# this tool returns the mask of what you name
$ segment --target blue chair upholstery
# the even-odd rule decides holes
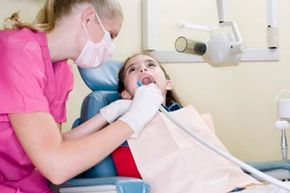
[[[288,160],[275,160],[277,161],[272,161],[254,162],[249,162],[248,164],[257,169],[277,179],[282,180],[289,180],[290,178],[290,161]],[[252,176],[255,177],[255,175]]]
[[[77,192],[79,193],[87,191],[87,188],[93,188],[95,193],[108,191],[109,186],[110,191],[120,193],[150,193],[150,186],[142,180],[128,177],[117,177],[116,169],[111,154],[109,156],[85,172],[75,178],[70,180],[62,185],[59,192]],[[92,91],[83,101],[81,111],[80,117],[73,123],[73,127],[75,127],[89,119],[99,112],[100,109],[115,100],[119,99],[119,95],[117,91],[118,87],[117,83],[118,81],[118,72],[123,63],[114,60],[108,61],[98,68],[86,69],[78,68],[82,78],[86,84]]]

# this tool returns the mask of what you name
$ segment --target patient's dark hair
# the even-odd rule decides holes
[[[118,92],[120,93],[125,90],[125,86],[124,82],[125,76],[125,69],[129,60],[137,56],[142,55],[146,55],[152,58],[157,61],[160,67],[164,73],[167,80],[170,80],[170,78],[168,74],[167,74],[165,70],[160,64],[158,60],[157,60],[153,57],[149,55],[145,54],[136,54],[132,56],[127,58],[124,63],[122,67],[120,68],[118,76]],[[166,93],[166,106],[168,106],[173,103],[175,102],[180,104],[180,102],[176,94],[173,90],[168,90]]]

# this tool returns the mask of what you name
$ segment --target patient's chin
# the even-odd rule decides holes
[[[125,97],[121,97],[122,99],[131,100],[133,99],[133,97],[129,97],[127,96]]]

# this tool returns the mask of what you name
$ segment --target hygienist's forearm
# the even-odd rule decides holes
[[[71,140],[80,138],[91,134],[105,127],[108,123],[101,114],[98,114],[96,115],[87,121],[75,128],[62,134],[63,141],[64,140]]]
[[[69,179],[91,167],[103,159],[128,138],[134,131],[125,123],[119,120],[111,124],[99,131],[81,138],[64,141],[60,132],[53,118],[49,113],[43,112],[34,112],[32,113],[20,113],[8,114],[10,120],[16,135],[23,148],[34,165],[45,177],[55,184],[60,184]]]
[[[133,132],[131,128],[125,123],[119,120],[109,125],[102,130],[91,135],[78,139],[70,141],[64,141],[58,149],[53,156],[47,156],[47,164],[53,166],[53,175],[49,179],[53,179],[53,183],[60,184],[69,179],[88,169],[94,165],[99,162],[112,152],[115,148],[122,144]],[[45,163],[42,164],[46,165]]]

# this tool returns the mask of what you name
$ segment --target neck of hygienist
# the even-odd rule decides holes
[[[71,59],[76,60],[76,58],[75,57],[79,55],[81,48],[81,42],[82,42],[86,41],[82,39],[86,38],[82,35],[82,29],[79,24],[75,24],[77,23],[75,22],[79,20],[73,17],[80,17],[76,14],[59,21],[56,23],[54,28],[50,31],[46,33],[47,37],[48,47],[50,55],[52,62],[60,61],[62,60]]]

